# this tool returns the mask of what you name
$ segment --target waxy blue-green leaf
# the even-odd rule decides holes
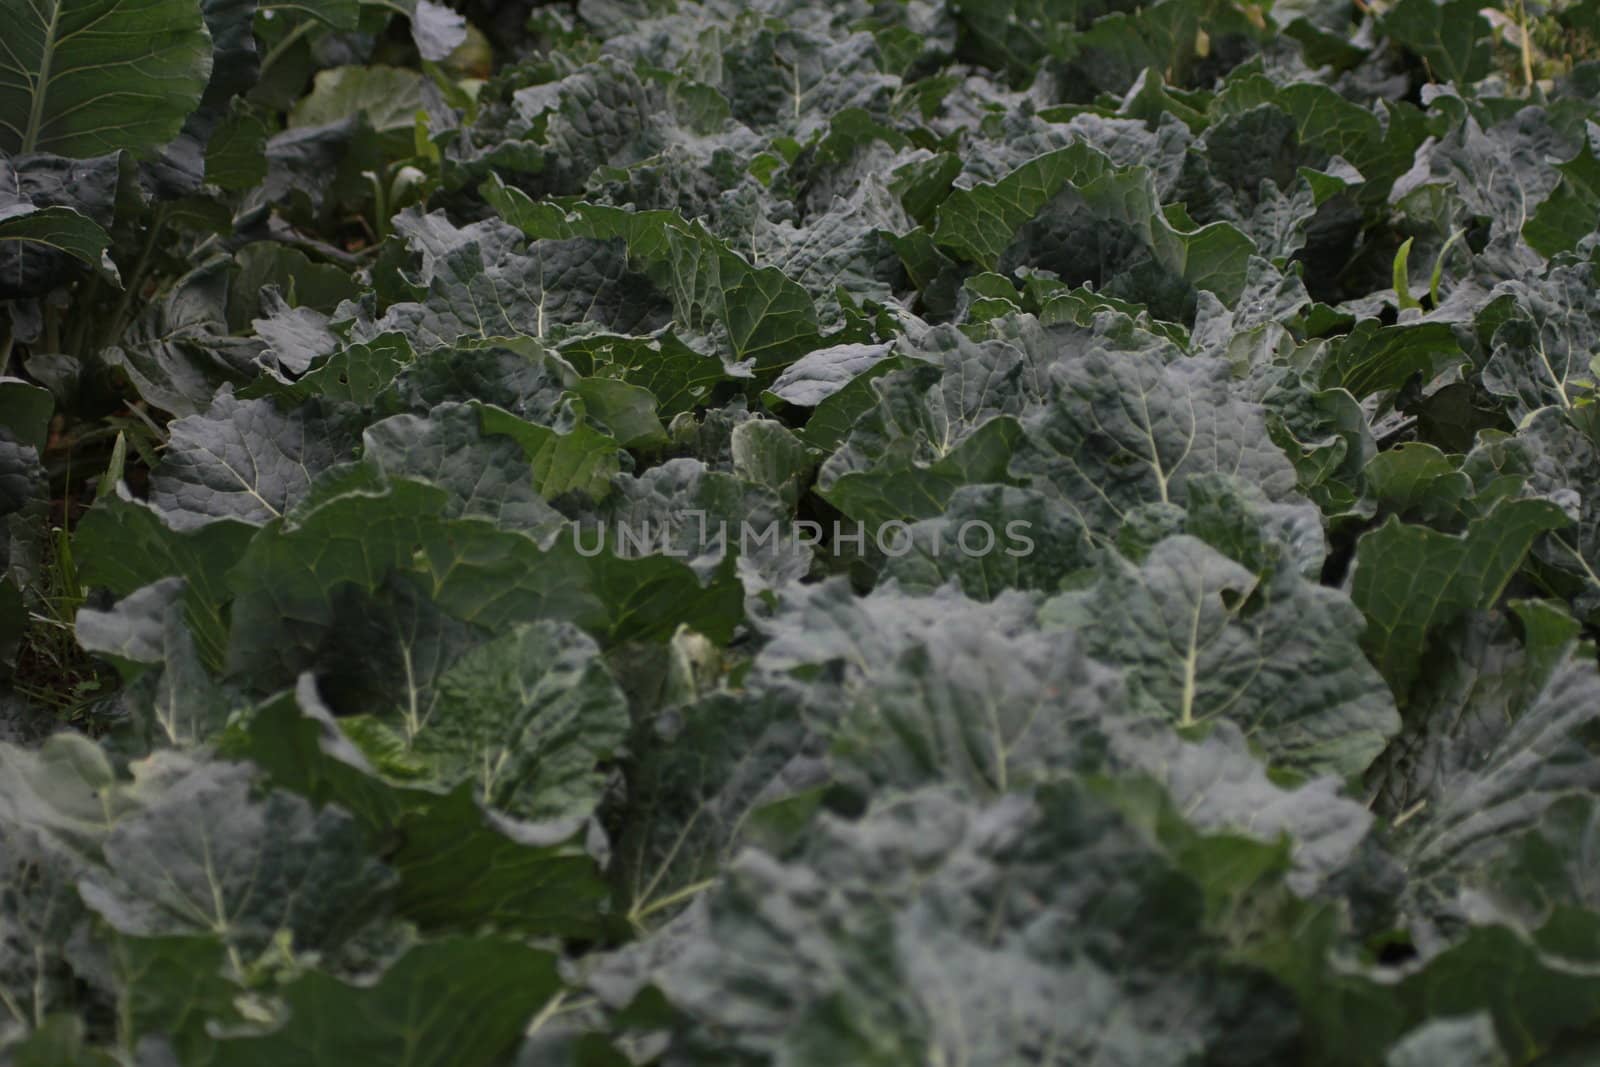
[[[1312,387],[1304,374],[1288,366],[1262,366],[1252,372],[1250,394],[1265,408],[1268,435],[1295,467],[1300,491],[1331,516],[1362,512],[1366,506],[1362,499],[1364,471],[1379,451],[1369,418],[1356,398],[1343,388],[1319,389]]]
[[[1511,416],[1520,422],[1542,407],[1552,406],[1572,415],[1580,405],[1593,402],[1599,378],[1592,364],[1595,348],[1600,342],[1600,299],[1596,298],[1595,271],[1588,262],[1556,264],[1542,277],[1531,277],[1506,283],[1500,290],[1515,297],[1515,306],[1493,331],[1491,356],[1481,375],[1485,389],[1503,400]]]
[[[1593,493],[1579,492],[1575,501],[1569,489],[1588,484],[1600,468],[1600,446],[1565,413],[1553,407],[1532,414],[1514,437],[1484,434],[1480,443],[1463,466],[1479,482],[1504,476],[1525,480],[1527,489],[1562,507],[1573,521],[1571,528],[1554,533],[1534,548],[1539,559],[1567,575],[1572,584],[1573,608],[1580,615],[1588,615],[1600,602],[1600,497]]]
[[[1293,119],[1298,142],[1351,163],[1365,180],[1358,192],[1362,197],[1386,195],[1392,182],[1412,165],[1416,142],[1422,140],[1408,124],[1392,120],[1387,130],[1381,117],[1362,103],[1347,99],[1329,85],[1299,79],[1282,84],[1259,72],[1236,72],[1216,98],[1212,108],[1217,115],[1235,114],[1267,105],[1283,112]]]
[[[93,918],[78,895],[76,881],[84,866],[84,860],[59,847],[48,833],[14,817],[0,799],[0,931],[0,1002],[6,1006],[6,1017],[12,1025],[36,1026],[56,1011],[71,1011],[78,977],[67,949],[72,940],[86,936]],[[35,1063],[55,1065],[56,1060],[34,1059]]]
[[[1361,651],[1361,615],[1345,596],[1313,584],[1285,567],[1259,574],[1239,565],[1192,537],[1179,535],[1159,543],[1140,566],[1114,562],[1093,592],[1066,595],[1043,609],[1050,622],[1079,631],[1091,657],[1125,668],[1133,698],[1142,709],[1187,727],[1218,718],[1230,720],[1276,762],[1311,772],[1345,776],[1363,772],[1401,727],[1393,697]]]
[[[734,473],[743,480],[772,489],[792,508],[796,505],[817,463],[803,442],[781,423],[770,419],[752,419],[735,427],[730,440]]]
[[[466,18],[448,6],[428,0],[415,0],[414,4],[408,4],[413,39],[423,60],[433,62],[445,61],[454,50],[468,40]]]
[[[323,395],[365,406],[370,405],[415,356],[409,344],[397,335],[383,335],[368,342],[352,344],[313,364],[292,386],[298,395]]]
[[[215,1044],[206,1024],[233,1024],[243,1020],[236,1001],[240,987],[230,974],[226,945],[209,935],[146,938],[113,933],[107,947],[108,962],[123,1007],[121,1032],[139,1036],[139,1048],[159,1063],[164,1054],[204,1063],[214,1055]]]
[[[1119,169],[1102,153],[1083,145],[1074,145],[1033,159],[997,182],[956,190],[940,207],[934,238],[940,245],[989,270],[1012,269],[1020,265],[1068,270],[1116,295],[1148,302],[1151,296],[1140,280],[1125,294],[1118,291],[1125,275],[1151,275],[1150,282],[1168,285],[1160,276],[1176,279],[1177,285],[1212,291],[1229,304],[1240,295],[1253,246],[1247,237],[1225,222],[1189,231],[1164,215],[1149,172],[1141,168]],[[1085,254],[1083,241],[1104,242],[1093,254]]]
[[[225,386],[205,412],[171,422],[167,457],[151,475],[149,499],[172,529],[186,531],[223,519],[259,525],[280,517],[309,490],[314,473],[352,457],[355,437],[339,418],[308,404],[291,413],[281,412],[271,400],[238,401]]]
[[[812,347],[819,330],[816,309],[804,289],[777,267],[756,266],[696,222],[688,222],[672,211],[632,212],[594,204],[577,204],[570,210],[531,201],[525,194],[492,178],[482,191],[505,220],[532,237],[543,240],[586,238],[623,241],[630,257],[645,267],[663,290],[671,294],[678,322],[687,328],[716,328],[733,361],[753,360],[757,369],[782,368]]]
[[[1011,172],[998,182],[955,191],[940,207],[934,238],[941,245],[992,270],[1017,229],[1027,222],[1065,185],[1083,186],[1114,173],[1114,166],[1105,155],[1085,146],[1074,146],[1037,158]]]
[[[1434,686],[1421,690],[1407,730],[1372,776],[1382,810],[1398,823],[1393,846],[1412,872],[1406,902],[1416,934],[1425,949],[1445,943],[1463,920],[1505,922],[1530,932],[1547,921],[1591,906],[1581,867],[1570,873],[1548,859],[1550,837],[1582,842],[1585,812],[1600,788],[1592,755],[1600,677],[1570,640],[1541,651],[1506,640],[1505,630],[1478,616],[1447,646],[1455,660]],[[1593,939],[1576,935],[1567,950],[1575,959],[1594,960]]]
[[[857,784],[887,789],[951,780],[984,795],[1020,790],[1094,765],[1105,757],[1112,721],[1129,712],[1119,676],[1086,658],[1080,640],[1036,630],[1031,603],[1015,592],[977,601],[948,586],[928,594],[887,585],[856,599],[841,580],[787,591],[763,627],[772,639],[757,661],[755,681],[765,700],[793,702],[802,720],[830,743],[829,761],[838,775]]]
[[[524,443],[490,431],[482,416],[491,409],[449,402],[437,405],[427,419],[411,414],[395,415],[372,424],[364,431],[362,450],[365,461],[392,478],[402,478],[444,489],[450,496],[443,515],[448,518],[482,518],[504,527],[538,536],[553,532],[564,520],[542,497],[553,495],[526,455]]]
[[[197,414],[207,408],[221,386],[228,383],[241,384],[253,376],[264,345],[259,339],[235,336],[227,320],[227,308],[233,281],[228,260],[215,257],[177,280],[165,296],[148,304],[123,336],[100,354],[105,363],[124,372],[142,398],[153,406],[177,416]]]
[[[943,511],[950,494],[962,485],[1006,482],[1013,449],[1022,435],[1017,419],[1028,400],[1033,367],[1018,348],[998,341],[976,344],[951,331],[939,335],[932,358],[870,382],[876,402],[857,418],[849,436],[822,466],[818,479],[818,492],[851,518],[875,528],[887,522],[934,517]]]
[[[302,949],[332,951],[380,913],[394,877],[382,864],[365,855],[356,822],[334,807],[316,812],[302,799],[282,791],[251,799],[253,769],[236,763],[194,764],[181,757],[160,755],[134,768],[136,776],[148,776],[154,796],[149,804],[117,821],[101,844],[107,870],[88,873],[79,884],[85,902],[118,931],[137,936],[212,935],[234,952],[235,966],[243,966],[282,935]]]
[[[784,370],[768,389],[769,394],[786,403],[813,409],[891,355],[888,344],[844,344],[816,350],[807,354]]]
[[[525,240],[519,231],[493,218],[459,229],[438,213],[423,215],[408,211],[396,217],[395,226],[422,258],[422,269],[412,283],[423,289],[420,300],[393,304],[371,328],[373,335],[394,330],[407,336],[419,350],[511,338],[553,339],[573,330],[648,331],[665,325],[670,309],[667,299],[657,294],[643,275],[630,269],[622,242],[583,237]]]
[[[1594,154],[1591,142],[1587,137],[1577,156],[1557,166],[1562,176],[1561,184],[1540,205],[1523,226],[1522,232],[1529,244],[1548,257],[1573,250],[1584,233],[1593,229],[1600,214],[1600,161]]]
[[[1218,473],[1235,476],[1259,488],[1267,501],[1295,501],[1295,469],[1266,433],[1265,411],[1232,381],[1231,368],[1225,361],[1193,357],[1167,363],[1152,353],[1114,352],[1097,346],[1069,355],[1049,370],[1054,402],[1030,414],[1025,421],[1026,438],[1010,468],[1014,475],[1028,477],[1030,484],[1067,502],[1094,536],[1112,538],[1133,509],[1143,504],[1184,505],[1188,481],[1194,475]]]
[[[968,596],[988,601],[1007,589],[1053,591],[1091,570],[1094,558],[1086,529],[1068,506],[1037,491],[1002,485],[966,485],[953,492],[942,514],[912,524],[904,533],[904,541],[890,540],[884,573],[898,581],[902,588],[930,591],[953,579]]]
[[[0,533],[0,1037],[0,1062],[25,1067],[720,1065],[1050,1067],[1579,1067],[1599,1034],[1600,699],[1592,643],[1600,613],[1600,464],[1592,178],[1600,5],[1278,0],[985,0],[511,3],[361,0],[0,0],[0,238],[1,263]],[[15,55],[38,13],[105,15],[57,37],[49,85]],[[69,92],[94,79],[147,105],[102,128]],[[9,103],[40,87],[39,142],[24,153]],[[199,42],[192,77],[164,78],[184,37]]]
[[[655,397],[647,389],[611,378],[599,377],[579,380],[572,389],[584,403],[586,414],[625,448],[649,448],[666,444],[666,432],[658,415]]]
[[[589,814],[600,798],[606,779],[598,767],[613,756],[629,727],[625,701],[601,660],[595,643],[569,623],[538,622],[513,628],[504,635],[467,651],[404,704],[376,717],[416,763],[415,779],[450,789],[463,782],[471,784],[474,797],[486,807],[521,818],[546,819]]]
[[[1308,580],[1320,579],[1328,554],[1321,514],[1310,504],[1290,501],[1277,503],[1264,500],[1252,484],[1222,473],[1195,474],[1188,482],[1184,507],[1158,503],[1143,505],[1130,512],[1117,536],[1117,551],[1131,561],[1142,562],[1163,539],[1182,533],[1193,536],[1252,571],[1263,574],[1283,567],[1295,570]]]
[[[778,691],[754,697],[718,692],[680,708],[667,709],[650,724],[651,743],[632,762],[627,776],[631,817],[616,845],[623,895],[633,922],[654,924],[656,916],[668,917],[673,907],[691,901],[737,852],[748,830],[753,830],[759,812],[823,785],[830,777],[822,754],[824,740],[794,715],[794,694]]]
[[[81,734],[62,732],[50,736],[32,750],[0,741],[0,765],[5,773],[0,782],[0,823],[43,835],[47,841],[91,854],[97,848],[118,818],[141,803],[119,780],[106,752]]]
[[[1261,975],[1227,969],[1208,945],[1205,897],[1151,838],[1109,801],[1074,783],[974,806],[952,790],[924,789],[875,806],[859,821],[823,817],[804,852],[781,860],[757,849],[743,852],[708,898],[704,917],[655,971],[656,986],[686,1017],[672,1043],[689,1057],[729,1047],[751,1057],[801,1060],[816,1050],[860,1064],[955,1061],[986,1065],[1094,1061],[1181,1065],[1194,1048],[1238,1040],[1248,1031],[1252,1047],[1279,1054],[1294,1041],[1294,1027],[1282,1022],[1282,992]],[[1249,845],[1241,865],[1271,871],[1277,856],[1269,846]],[[1230,848],[1195,836],[1190,857],[1199,864]],[[1207,888],[1223,898],[1239,890],[1226,876]]]
[[[189,629],[185,602],[186,580],[180,576],[159,580],[122,599],[109,611],[81,608],[74,622],[79,645],[116,662],[130,683],[124,697],[131,716],[147,745],[187,748],[209,741],[219,733],[234,705],[230,696],[212,676]]]

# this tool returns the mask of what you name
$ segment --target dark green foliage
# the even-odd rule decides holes
[[[1283,1067],[1500,1067],[1592,1063],[1600,1025],[1600,466],[1596,4],[1183,0],[601,0],[535,5],[484,0],[0,0],[0,1067],[855,1067]]]

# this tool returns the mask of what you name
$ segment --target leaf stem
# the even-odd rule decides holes
[[[57,43],[56,36],[62,5],[58,3],[50,5],[51,15],[44,28],[42,53],[32,98],[28,123],[19,147],[19,155],[29,155],[36,150],[39,131],[43,125],[44,109],[51,77],[54,53]]]
[[[44,307],[45,351],[52,353],[57,353],[61,352],[60,332],[61,309],[53,304],[46,301]]]
[[[362,176],[367,179],[372,191],[374,200],[372,233],[375,243],[381,242],[389,233],[389,200],[384,180],[375,170],[363,171]]]
[[[9,992],[5,988],[0,988],[0,1004],[7,1008],[18,1023],[24,1026],[29,1025],[29,1019],[20,1006]]]
[[[1398,828],[1425,809],[1428,802],[1427,798],[1423,798],[1396,816],[1392,824],[1393,828]]]
[[[77,313],[69,335],[68,353],[77,358],[82,358],[83,348],[91,324],[94,319],[93,307],[100,294],[101,282],[100,274],[96,273],[91,276],[75,302]]]
[[[1534,82],[1532,60],[1532,51],[1528,25],[1525,0],[1518,0],[1517,10],[1522,68],[1526,89],[1531,94]]]
[[[683,887],[659,899],[648,903],[632,912],[630,919],[634,924],[638,924],[651,915],[691,899],[716,883],[718,879],[710,878]]]
[[[1457,228],[1449,237],[1438,254],[1431,274],[1429,290],[1433,308],[1437,308],[1440,302],[1439,290],[1443,271],[1447,256],[1456,244],[1466,233],[1465,228]]]
[[[1567,542],[1565,538],[1558,534],[1551,534],[1552,539],[1570,554],[1586,574],[1589,582],[1600,589],[1600,577],[1589,564],[1578,549]]]
[[[532,1037],[552,1018],[557,1014],[568,995],[568,991],[562,990],[550,999],[537,1014],[524,1032],[524,1037]]]
[[[412,12],[402,5],[392,0],[362,0],[362,2],[368,6],[384,8],[388,9],[393,12],[406,16],[408,18],[412,17]]]
[[[108,326],[99,348],[104,349],[119,339],[126,326],[126,318],[136,294],[141,287],[166,219],[166,206],[162,205],[156,209],[150,225],[150,229],[136,265],[124,285],[124,291],[113,314],[108,321]]]
[[[127,410],[137,417],[152,433],[156,441],[161,444],[165,444],[168,439],[168,432],[153,419],[143,408],[141,402],[134,402],[127,405]]]
[[[36,1030],[45,1026],[47,999],[45,985],[45,975],[46,971],[44,949],[42,945],[34,944],[34,976],[32,985],[34,1020],[33,1025]]]
[[[9,370],[9,364],[15,340],[11,323],[9,319],[0,327],[0,376],[6,375]]]
[[[1396,294],[1398,309],[1402,311],[1413,309],[1421,309],[1421,304],[1411,294],[1409,288],[1409,255],[1414,239],[1408,237],[1398,249],[1392,263],[1392,284]]]
[[[257,80],[263,80],[273,65],[282,58],[292,46],[308,34],[318,24],[315,19],[308,18],[291,29],[276,45],[271,48],[262,60]]]

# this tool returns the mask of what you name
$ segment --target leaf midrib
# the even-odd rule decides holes
[[[39,132],[43,121],[45,101],[51,76],[54,51],[57,43],[56,36],[61,10],[61,0],[49,0],[50,16],[45,28],[40,65],[31,103],[29,120],[20,147],[20,154],[26,155],[35,151]]]

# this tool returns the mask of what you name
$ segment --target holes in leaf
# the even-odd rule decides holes
[[[1228,612],[1237,619],[1247,619],[1262,609],[1265,603],[1265,598],[1261,591],[1261,583],[1243,589],[1225,588],[1219,591],[1219,599]]]
[[[1380,946],[1376,954],[1378,963],[1384,966],[1400,966],[1417,958],[1418,953],[1415,947],[1409,941],[1399,940],[1391,940]]]
[[[1490,237],[1491,221],[1488,217],[1476,217],[1468,229],[1464,240],[1474,254],[1481,254],[1487,246]]]

